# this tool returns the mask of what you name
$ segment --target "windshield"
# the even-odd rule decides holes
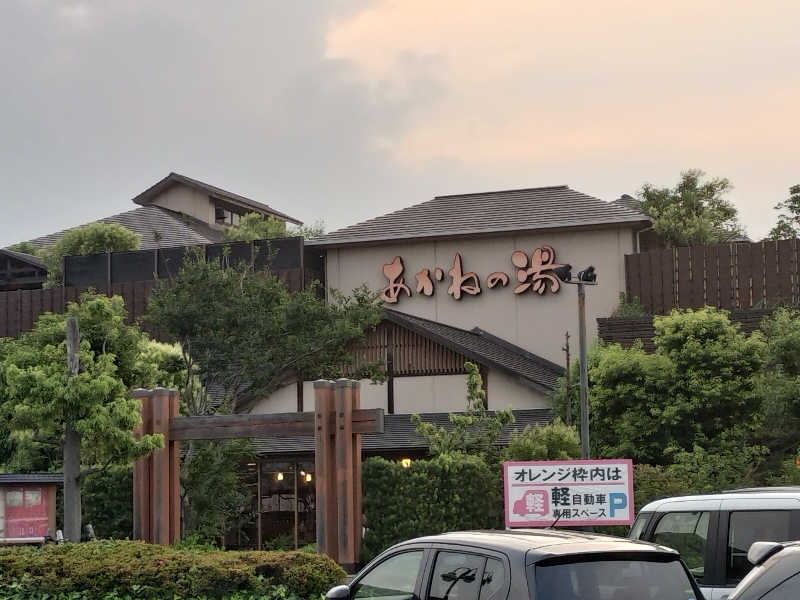
[[[686,571],[678,559],[663,561],[633,558],[629,559],[619,559],[615,557],[580,557],[576,560],[572,557],[567,561],[560,559],[550,559],[529,567],[530,588],[535,591],[532,600],[701,600],[697,595]]]

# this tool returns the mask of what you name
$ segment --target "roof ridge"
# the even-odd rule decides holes
[[[474,192],[458,194],[454,194],[436,195],[433,199],[458,197],[477,196],[493,194],[522,192],[538,190],[559,189],[571,189],[568,184],[560,184],[558,185],[542,186],[523,188],[515,188],[495,190],[480,192]],[[597,199],[602,201],[602,199],[597,198]]]

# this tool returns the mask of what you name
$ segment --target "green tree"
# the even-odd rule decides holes
[[[38,256],[41,250],[34,244],[28,241],[10,245],[7,249],[17,252],[34,256]]]
[[[566,425],[557,417],[551,424],[539,426],[527,426],[520,432],[516,431],[512,432],[508,445],[503,454],[504,460],[511,461],[556,460],[564,460],[580,458],[581,454],[580,438],[576,429]]]
[[[646,354],[640,346],[625,349],[615,344],[594,347],[588,359],[590,420],[593,455],[604,457],[629,457],[641,463],[667,465],[673,462],[674,454],[681,451],[691,452],[696,445],[713,452],[716,444],[722,444],[722,434],[735,430],[741,435],[735,443],[750,444],[758,425],[760,405],[756,381],[763,364],[765,346],[760,334],[747,336],[740,332],[723,311],[707,308],[700,310],[673,311],[669,316],[654,318],[656,353]]]
[[[271,215],[263,215],[259,213],[251,212],[242,216],[238,226],[226,228],[223,232],[223,241],[244,241],[251,242],[256,240],[299,236],[309,239],[321,236],[324,232],[324,223],[320,220],[311,225],[293,226],[287,227],[286,222]]]
[[[201,255],[189,253],[176,279],[157,285],[150,299],[148,320],[157,328],[178,341],[184,358],[186,378],[184,397],[188,414],[199,415],[213,411],[203,396],[194,394],[192,378],[196,374],[205,385],[215,384],[224,391],[226,403],[233,412],[249,402],[266,397],[278,389],[297,380],[329,376],[341,376],[343,368],[353,361],[349,345],[362,339],[366,329],[377,324],[383,316],[376,295],[364,289],[355,290],[350,297],[335,294],[327,304],[314,288],[290,293],[278,278],[265,271],[256,271],[250,264],[241,263],[227,267],[216,261],[206,262]]]
[[[496,411],[491,415],[485,405],[486,396],[482,386],[483,382],[477,364],[465,362],[467,393],[465,411],[461,413],[449,413],[450,428],[438,427],[431,423],[425,422],[416,414],[410,417],[418,435],[428,440],[430,454],[437,456],[459,453],[479,456],[489,463],[496,462],[498,456],[497,440],[503,428],[515,421],[511,408]]]
[[[118,343],[123,339],[139,343],[141,338],[128,338],[124,321],[124,308],[110,299],[96,297],[86,299],[82,305],[70,305],[67,315],[43,315],[32,329],[17,340],[7,342],[0,368],[3,386],[3,402],[0,408],[12,432],[35,443],[54,444],[60,448],[65,476],[65,535],[72,540],[80,539],[81,487],[86,476],[115,464],[127,464],[162,444],[161,436],[145,436],[136,441],[132,432],[140,420],[138,401],[130,397],[115,355],[109,351],[113,345],[122,353],[123,347]],[[87,336],[80,339],[77,351],[79,370],[74,376],[67,372],[67,316],[86,314]],[[74,485],[74,504],[66,490]]]
[[[776,224],[769,233],[769,238],[775,240],[797,238],[800,231],[800,184],[789,187],[789,197],[776,205],[774,210],[784,211],[779,216]]]
[[[697,169],[681,172],[681,179],[674,188],[658,187],[648,183],[643,186],[639,192],[639,209],[651,218],[654,230],[661,236],[668,247],[678,246],[723,243],[741,234],[741,228],[737,221],[737,211],[735,206],[723,196],[733,188],[726,178],[714,178],[703,182],[704,172]]]
[[[140,239],[138,234],[132,232],[120,224],[112,223],[95,222],[69,230],[53,245],[43,248],[37,253],[46,264],[48,271],[48,278],[45,287],[56,287],[62,284],[62,261],[65,256],[86,255],[109,252],[135,250],[139,248]]]

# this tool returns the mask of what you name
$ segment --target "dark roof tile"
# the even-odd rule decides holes
[[[384,416],[384,434],[362,434],[361,439],[362,451],[366,453],[411,450],[423,450],[428,448],[426,440],[417,435],[409,414],[392,414]],[[258,438],[252,440],[256,452],[261,455],[314,454],[314,436],[293,436]],[[497,442],[506,445],[513,431],[520,431],[529,425],[534,426],[547,424],[552,421],[552,413],[550,409],[527,409],[513,411],[515,422],[503,429]],[[426,422],[432,423],[439,427],[450,428],[449,413],[424,413],[419,416]]]
[[[610,203],[574,190],[566,186],[546,187],[437,197],[431,200],[334,231],[312,241],[316,245],[342,245],[391,240],[442,237],[582,226],[593,226],[606,224],[647,222],[646,217],[620,203]]]

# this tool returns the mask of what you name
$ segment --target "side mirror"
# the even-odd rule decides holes
[[[350,588],[346,585],[340,585],[330,589],[325,595],[325,600],[349,600],[350,596]]]

